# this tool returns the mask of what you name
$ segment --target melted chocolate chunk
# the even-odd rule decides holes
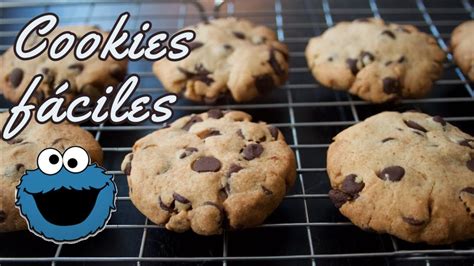
[[[193,153],[198,151],[198,149],[193,147],[186,147],[184,152],[178,157],[181,159],[182,159],[192,154]]]
[[[387,94],[391,94],[395,93],[396,94],[400,94],[400,84],[398,80],[394,78],[388,77],[387,77],[382,80],[383,88],[384,92]]]
[[[235,31],[234,30],[233,34],[236,38],[241,39],[245,39],[245,34],[241,32]]]
[[[21,83],[23,79],[24,73],[22,69],[18,68],[15,68],[10,72],[9,77],[9,81],[13,88],[17,88]]]
[[[358,183],[356,180],[357,175],[353,174],[349,174],[351,175],[346,176],[343,182],[342,181],[341,190],[344,192],[352,196],[353,197],[357,195],[358,195],[359,192],[362,191],[365,186],[366,185],[362,182]]]
[[[211,109],[206,113],[208,113],[208,117],[211,118],[218,119],[224,116],[223,115],[223,114],[221,110],[219,109]]]
[[[216,172],[220,170],[221,166],[221,162],[217,159],[216,158],[211,156],[206,156],[208,157],[202,157],[193,162],[191,166],[192,170],[193,170],[200,173],[203,172]]]
[[[434,116],[433,119],[434,121],[439,123],[443,126],[447,125],[446,124],[446,121],[442,118],[444,117],[438,116]]]
[[[346,63],[351,71],[353,75],[356,75],[359,70],[358,69],[357,64],[358,60],[357,59],[353,59],[350,58],[346,59]]]
[[[159,204],[160,208],[166,211],[172,213],[170,212],[175,212],[174,207],[175,209],[175,204],[174,199],[169,206],[164,203],[161,198],[161,196],[159,196]]]
[[[397,62],[399,63],[403,63],[406,59],[405,56],[401,56],[398,60]]]
[[[462,188],[461,192],[465,192],[470,194],[474,194],[474,187],[467,187],[463,189]]]
[[[285,72],[278,62],[275,55],[275,49],[271,48],[269,52],[270,55],[269,56],[268,62],[269,64],[272,68],[276,75],[281,76],[285,74]]]
[[[6,221],[7,215],[3,210],[0,210],[0,223],[2,223]]]
[[[268,195],[272,195],[273,193],[271,190],[262,185],[261,184],[262,191],[263,189],[264,194]]]
[[[264,149],[262,145],[258,144],[248,144],[243,150],[243,155],[244,159],[248,160],[252,160],[259,157],[263,152]]]
[[[72,70],[78,73],[78,74],[82,72],[84,68],[84,65],[81,63],[74,63],[76,64],[72,64],[68,66],[68,69]]]
[[[417,220],[411,217],[402,217],[402,218],[404,222],[414,226],[420,226],[426,223],[424,222],[426,221]]]
[[[328,195],[329,195],[330,200],[332,201],[336,208],[339,208],[348,201],[351,200],[351,196],[347,194],[342,191],[335,189],[331,189],[333,190],[330,190]]]
[[[382,140],[383,143],[393,140],[395,140],[395,138],[389,137]]]
[[[192,42],[188,44],[188,46],[190,50],[191,51],[192,51],[201,47],[204,45],[202,42],[196,41],[194,42]]]
[[[394,33],[392,31],[388,30],[383,30],[381,34],[383,35],[387,35],[389,37],[393,39],[396,39],[396,37]]]
[[[184,125],[182,129],[188,131],[189,131],[190,128],[196,123],[201,122],[203,121],[201,117],[197,116],[192,116],[188,122]]]
[[[255,81],[254,83],[256,88],[260,94],[264,94],[271,90],[271,89],[275,87],[275,83],[271,74],[265,74],[263,75],[262,75],[255,77]]]
[[[466,164],[467,168],[473,172],[474,172],[474,158],[472,158],[466,162]]]
[[[187,198],[175,192],[174,191],[173,196],[174,200],[183,204],[189,204],[190,202]]]
[[[404,120],[404,123],[409,127],[413,129],[421,131],[425,133],[428,131],[423,127],[417,123],[411,120]]]
[[[195,66],[195,72],[188,71],[178,66],[178,70],[184,74],[188,79],[201,81],[202,82],[209,86],[211,84],[214,82],[214,79],[207,77],[212,73],[205,69],[203,65],[200,64]]]
[[[227,174],[227,177],[232,177],[230,176],[234,173],[236,173],[243,169],[244,168],[236,164],[231,164],[229,168],[229,170]]]
[[[277,140],[278,138],[279,131],[276,127],[272,126],[269,126],[268,128],[270,133],[273,138],[273,139]]]
[[[391,166],[384,169],[379,173],[377,175],[380,179],[384,180],[388,180],[393,182],[397,182],[401,180],[405,174],[405,169],[399,166]]]

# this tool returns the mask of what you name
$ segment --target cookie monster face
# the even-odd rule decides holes
[[[115,210],[116,188],[112,175],[106,174],[104,169],[99,167],[95,164],[90,164],[90,159],[86,151],[79,147],[71,147],[65,151],[63,155],[57,150],[50,148],[44,150],[38,155],[37,163],[39,168],[35,170],[27,170],[17,187],[16,204],[21,214],[27,221],[31,231],[47,240],[58,243],[74,243],[94,235],[104,228],[111,215],[111,212]]]

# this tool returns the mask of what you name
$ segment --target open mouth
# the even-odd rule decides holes
[[[102,189],[91,188],[79,190],[71,189],[61,188],[59,189],[50,191],[46,193],[31,193],[35,200],[38,209],[44,218],[46,220],[52,224],[62,226],[69,226],[82,223],[91,213],[95,205],[99,193]]]

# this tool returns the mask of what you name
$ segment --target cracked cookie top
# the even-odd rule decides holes
[[[166,90],[175,93],[182,93],[188,99],[195,101],[215,102],[221,96],[230,93],[234,100],[238,102],[249,101],[284,83],[288,75],[288,51],[286,45],[278,41],[273,31],[267,27],[253,24],[247,20],[234,18],[223,18],[212,20],[208,23],[201,23],[188,28],[196,32],[196,39],[189,45],[192,53],[186,58],[179,61],[172,61],[165,59],[154,62],[153,71],[163,84]]]
[[[411,242],[426,242],[432,244],[445,244],[474,237],[474,138],[437,116],[433,117],[422,113],[410,112],[401,113],[393,112],[383,112],[351,127],[338,134],[329,148],[327,160],[327,168],[332,188],[329,195],[337,208],[357,226],[383,233],[389,233]]]
[[[168,127],[156,131],[137,141],[133,147],[133,152],[127,155],[122,164],[122,169],[128,177],[131,201],[144,215],[157,224],[165,224],[167,229],[174,231],[181,232],[191,229],[198,234],[209,235],[221,233],[223,228],[236,229],[259,225],[279,204],[295,180],[296,170],[294,153],[286,143],[283,136],[279,130],[262,122],[258,123],[251,122],[251,116],[241,111],[222,111],[214,109],[208,112],[184,117],[177,120]]]
[[[123,81],[127,72],[127,60],[116,61],[111,57],[104,61],[98,58],[98,53],[94,53],[89,59],[80,61],[75,57],[74,52],[70,52],[62,59],[55,61],[49,59],[47,51],[43,52],[36,58],[29,60],[24,60],[17,58],[11,46],[4,54],[0,56],[0,88],[5,98],[14,103],[18,102],[35,75],[39,74],[43,74],[43,80],[33,94],[30,102],[39,104],[49,97],[54,95],[55,89],[65,81],[69,82],[70,86],[68,90],[62,94],[66,99],[66,101],[71,101],[73,97],[80,95],[86,95],[96,99],[103,95],[107,86],[111,85],[114,86]],[[109,35],[93,26],[68,26],[58,28],[52,31],[47,37],[52,40],[60,34],[68,31],[74,34],[79,38],[91,31],[99,32],[103,37],[103,41]],[[42,39],[35,35],[29,37],[25,47],[27,49],[36,46]]]
[[[327,30],[320,36],[312,38],[306,48],[305,52],[308,65],[314,77],[323,85],[334,89],[345,90],[360,97],[365,100],[377,103],[397,100],[401,98],[418,98],[427,94],[430,90],[434,81],[440,77],[443,68],[442,63],[444,61],[445,55],[433,37],[420,31],[413,26],[387,23],[379,19],[370,18],[356,20],[352,22],[342,22]]]

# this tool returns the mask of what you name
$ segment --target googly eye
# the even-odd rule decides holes
[[[40,170],[45,174],[49,175],[53,175],[60,171],[63,165],[62,160],[63,159],[61,153],[55,149],[51,148],[50,148],[43,150],[39,155],[37,159],[37,164]]]
[[[63,163],[66,169],[71,172],[74,173],[79,173],[85,170],[88,165],[89,165],[90,161],[90,159],[86,151],[80,147],[71,147],[66,150],[63,156]]]

